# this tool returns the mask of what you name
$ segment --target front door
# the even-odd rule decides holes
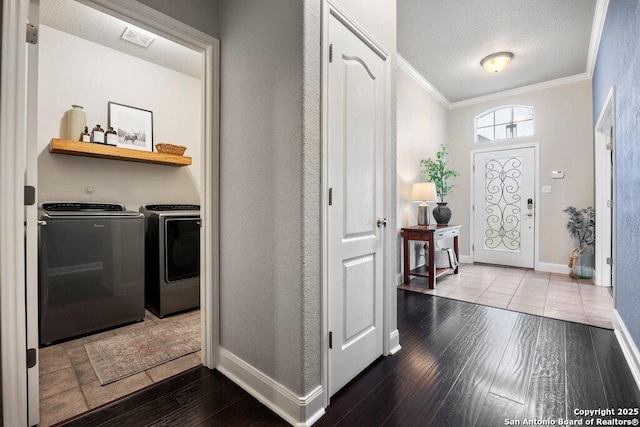
[[[335,393],[383,353],[383,187],[383,173],[385,66],[385,60],[331,14],[329,21],[329,39],[331,50],[328,77],[328,183],[332,193],[332,202],[328,209],[328,287],[330,344],[329,357],[329,395]]]
[[[534,268],[535,217],[536,211],[535,188],[535,147],[525,147],[474,153],[474,203],[473,210],[474,237],[473,241],[474,261],[479,262],[529,268]]]

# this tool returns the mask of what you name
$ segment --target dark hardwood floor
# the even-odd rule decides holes
[[[321,426],[507,426],[506,420],[551,420],[595,419],[594,425],[608,425],[596,421],[613,419],[630,420],[639,416],[574,416],[575,409],[592,410],[609,408],[640,409],[640,395],[614,334],[609,330],[400,290],[398,294],[398,321],[402,350],[393,356],[379,359],[333,397],[325,415],[314,425]],[[218,372],[202,368],[196,368],[66,423],[71,426],[121,425],[133,426],[250,425],[287,425],[284,421]]]

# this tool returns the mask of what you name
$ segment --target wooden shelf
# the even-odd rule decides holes
[[[54,153],[81,156],[147,163],[177,166],[187,166],[192,164],[192,158],[184,156],[131,149],[115,147],[106,145],[76,141],[59,139],[53,138],[50,143],[49,152]]]

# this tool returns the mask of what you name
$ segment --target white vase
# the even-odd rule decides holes
[[[82,106],[72,105],[73,108],[67,112],[67,133],[66,138],[70,140],[79,141],[86,125],[86,116]]]

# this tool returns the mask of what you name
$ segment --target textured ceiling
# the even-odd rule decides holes
[[[157,36],[147,49],[120,39],[126,27],[131,25],[126,22],[79,3],[73,0],[41,0],[40,11],[40,23],[75,36],[136,57],[193,77],[200,78],[202,67],[202,55],[190,49],[169,40]]]
[[[586,73],[591,35],[597,0],[397,0],[398,53],[449,101],[453,103],[510,89]],[[480,60],[489,54],[507,50],[515,55],[505,71],[495,74],[488,74],[480,65]]]

